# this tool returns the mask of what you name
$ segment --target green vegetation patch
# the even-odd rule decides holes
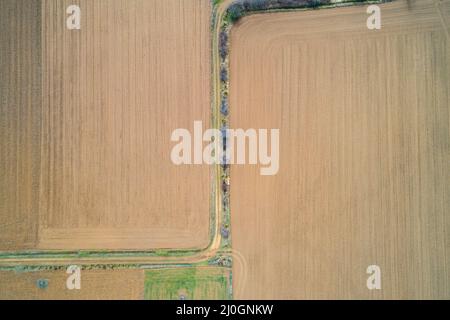
[[[225,300],[230,299],[230,270],[225,268],[215,267],[188,267],[184,268],[152,269],[145,272],[145,299],[150,300],[206,300],[210,299]]]

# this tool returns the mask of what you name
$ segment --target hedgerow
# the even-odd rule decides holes
[[[289,9],[306,7],[313,8],[323,5],[329,4],[331,0],[238,0],[229,6],[227,12],[226,17],[229,22],[234,23],[241,19],[242,17],[251,12],[258,11],[278,9]]]

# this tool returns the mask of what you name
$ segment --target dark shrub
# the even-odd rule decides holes
[[[222,162],[221,166],[223,170],[228,170],[230,166],[228,163],[230,161],[226,160],[225,155],[224,158]]]
[[[222,115],[227,116],[229,112],[228,103],[229,102],[225,99],[222,99],[221,104],[221,106],[220,111]],[[224,134],[227,132],[222,132],[222,134]]]
[[[221,130],[221,134],[223,141],[222,140],[223,146],[223,151],[226,151],[227,145],[228,134],[227,130],[228,128],[224,126],[219,130]],[[226,157],[225,153],[223,156],[222,162],[223,164],[227,164]]]
[[[220,42],[226,44],[228,41],[228,36],[227,32],[223,31],[221,31],[219,36],[220,40]]]
[[[312,8],[317,7],[322,4],[327,4],[331,1],[327,0],[268,0],[271,2],[277,2],[277,6],[280,8],[287,8],[306,7],[310,7]]]
[[[267,8],[268,1],[266,0],[244,0],[243,4],[244,10],[248,12],[250,11],[254,11],[263,10]]]
[[[40,289],[46,289],[48,287],[49,281],[46,279],[38,279],[36,283],[37,287]],[[224,183],[225,185],[225,182]]]
[[[321,2],[323,1],[317,0],[308,0],[307,3],[307,7],[314,8],[319,7],[317,6],[321,5]]]
[[[229,191],[229,185],[227,185],[227,184],[224,180],[222,183],[222,190],[225,194],[226,193]]]
[[[224,59],[227,57],[228,53],[228,47],[226,46],[220,46],[219,49],[219,53],[221,58]]]
[[[233,23],[237,22],[245,13],[245,9],[243,4],[240,2],[236,2],[232,4],[228,9],[227,15],[229,20]]]
[[[249,10],[257,11],[259,10],[263,10],[267,8],[267,5],[268,1],[264,0],[250,0],[250,5]]]
[[[292,8],[299,7],[307,5],[307,0],[278,0],[278,6],[281,8]]]
[[[220,81],[223,82],[227,82],[228,80],[228,73],[226,68],[222,67],[220,73]]]
[[[222,238],[223,236],[226,240],[229,236],[229,229],[224,226],[222,226],[221,228],[221,232]]]
[[[228,54],[228,34],[224,31],[222,31],[219,36],[219,53],[222,59],[225,59]]]

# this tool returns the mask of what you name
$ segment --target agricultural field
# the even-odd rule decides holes
[[[189,300],[226,300],[230,298],[231,272],[230,269],[213,267],[177,267],[179,268],[145,270],[145,299],[152,300],[178,300],[182,299]]]
[[[18,1],[9,0],[0,2],[0,50],[1,54],[0,65],[0,235],[0,250],[11,249],[19,249],[35,246],[37,233],[38,203],[39,194],[38,189],[39,177],[38,172],[40,155],[39,141],[40,129],[40,62],[41,58],[40,41],[40,4],[36,1]]]
[[[306,299],[450,299],[450,0],[372,0],[381,10],[381,29],[368,29],[368,1],[345,0],[0,0],[0,299],[140,299],[153,300]],[[194,164],[173,162],[176,128],[190,134],[181,158],[194,158]],[[279,131],[279,153],[273,139],[262,147],[261,131]],[[220,133],[244,133],[242,139],[230,135],[206,137],[202,133],[211,128]],[[231,162],[206,164],[204,158],[219,156],[223,162],[232,148]],[[374,268],[382,275],[375,291],[369,275]],[[73,275],[82,286],[74,289],[67,280]],[[264,176],[268,157],[272,171]],[[215,150],[203,150],[211,141]],[[200,135],[194,124],[202,122]],[[252,128],[255,136],[245,134]]]
[[[94,300],[98,299],[105,300],[116,300],[120,299],[135,300],[142,300],[144,296],[144,270],[83,270],[81,278],[81,290],[67,290],[66,285],[67,275],[65,269],[55,271],[18,272],[14,271],[0,271],[0,299],[14,300],[19,299],[46,300]]]
[[[443,2],[439,12],[434,0],[413,1],[399,0],[380,5],[382,12],[382,30],[369,30],[366,26],[366,5],[319,10],[250,15],[241,19],[231,30],[230,79],[230,124],[236,128],[280,128],[280,168],[277,176],[260,176],[259,166],[233,165],[231,169],[231,222],[234,248],[242,257],[243,264],[233,266],[234,299],[430,299],[450,299],[450,154],[450,2]],[[366,268],[371,265],[379,265],[382,273],[382,290],[368,290]]]
[[[210,2],[206,0],[107,0],[103,1],[1,0],[0,5],[2,31],[0,40],[1,58],[0,178],[0,251],[35,249],[42,250],[117,249],[124,250],[205,248],[210,241],[210,168],[206,166],[174,166],[170,159],[171,135],[173,129],[191,127],[194,120],[210,121]],[[66,7],[77,3],[82,9],[81,30],[66,30]]]

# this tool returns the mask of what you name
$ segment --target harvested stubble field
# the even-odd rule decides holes
[[[234,248],[243,256],[246,273],[235,264],[233,272],[233,288],[238,299],[367,298],[379,299],[402,298],[450,298],[450,38],[450,1],[441,3],[441,16],[433,0],[413,1],[399,0],[382,6],[382,30],[372,32],[366,28],[366,6],[359,6],[301,12],[258,14],[243,18],[233,29],[231,34],[230,105],[231,126],[235,128],[280,128],[280,171],[274,177],[260,176],[258,166],[231,166],[231,216]],[[373,264],[381,266],[382,290],[368,290],[366,268]]]
[[[208,124],[210,117],[210,51],[209,24],[210,6],[208,0],[106,0],[102,1],[2,0],[0,4],[1,23],[0,46],[2,56],[0,78],[1,87],[0,124],[0,250],[47,249],[141,249],[164,248],[204,248],[209,242],[209,223],[210,175],[208,166],[174,166],[170,159],[172,131],[177,128],[190,128],[194,119]],[[77,4],[81,9],[81,30],[66,30],[67,6]]]
[[[123,299],[130,300],[142,300],[144,297],[144,270],[83,270],[81,278],[81,286],[80,290],[69,290],[65,287],[68,276],[64,270],[52,271],[26,272],[0,271],[0,299],[11,300],[19,299],[42,300],[90,300],[94,299],[109,300]],[[38,283],[39,280],[47,280],[47,288],[39,288]]]

